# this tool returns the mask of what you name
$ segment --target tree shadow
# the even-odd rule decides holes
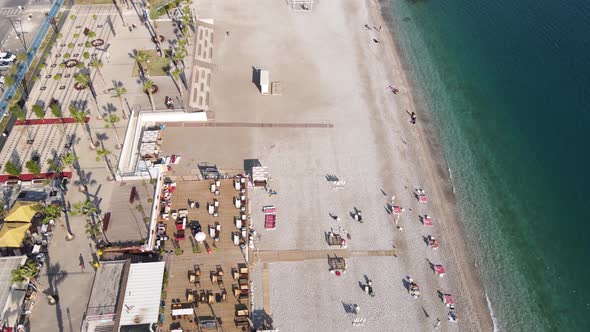
[[[102,106],[102,108],[107,114],[111,114],[116,112],[117,111],[117,107],[112,103],[107,103],[107,104]]]
[[[55,308],[55,313],[57,321],[58,327],[57,331],[64,331],[63,315],[62,310],[61,304],[59,298],[59,293],[58,286],[67,278],[68,274],[67,272],[62,270],[59,263],[51,264],[50,255],[46,255],[46,268],[48,280],[48,288],[43,292],[47,295],[50,295],[56,299]]]

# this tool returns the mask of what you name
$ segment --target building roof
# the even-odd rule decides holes
[[[19,316],[14,314],[20,311],[20,305],[24,297],[25,292],[21,290],[26,290],[26,283],[22,284],[13,284],[11,271],[15,269],[26,260],[26,256],[16,256],[12,257],[0,257],[0,320],[6,319],[9,326],[13,326],[17,321],[10,321],[14,318]]]
[[[117,300],[119,296],[125,263],[125,261],[107,261],[101,263],[96,272],[86,314],[89,320],[90,319],[96,316],[101,317],[114,317],[117,307]]]
[[[131,264],[129,271],[122,307],[119,326],[147,324],[156,323],[158,319],[165,262],[155,262],[151,263],[143,263]]]
[[[26,235],[27,230],[29,229],[30,225],[29,223],[22,223],[6,222],[0,225],[0,247],[15,248],[19,248],[21,245]]]
[[[20,201],[16,201],[16,202],[8,213],[4,220],[11,222],[31,222],[31,220],[36,213],[33,207],[39,203],[34,202]]]

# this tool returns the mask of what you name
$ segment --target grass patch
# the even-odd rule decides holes
[[[148,56],[149,63],[141,64],[145,71],[147,67],[147,74],[150,76],[166,76],[170,65],[170,60],[168,56],[160,57],[155,50],[147,50],[145,51]],[[139,69],[136,61],[134,64],[132,71],[132,77],[139,77]],[[165,50],[165,54],[169,54],[169,50]]]

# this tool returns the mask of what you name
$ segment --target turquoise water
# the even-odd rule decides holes
[[[586,188],[590,188],[588,134],[590,130],[590,2],[582,0],[559,1],[455,0],[382,0],[384,13],[394,26],[395,36],[414,80],[419,86],[427,108],[440,134],[446,159],[450,168],[461,212],[493,310],[497,329],[503,331],[590,331],[590,219],[586,210],[590,207],[590,199]]]

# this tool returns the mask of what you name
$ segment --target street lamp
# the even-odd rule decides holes
[[[9,22],[10,20],[11,25],[17,36],[21,41],[22,42],[26,52],[27,48],[27,46],[25,38],[21,18],[15,20],[19,22],[21,32],[19,33],[14,24],[14,23],[10,17],[8,17]]]

